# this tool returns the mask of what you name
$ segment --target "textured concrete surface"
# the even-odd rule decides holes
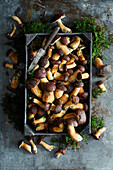
[[[86,170],[113,170],[113,127],[112,129],[113,116],[112,111],[113,113],[113,77],[111,73],[109,80],[106,80],[107,93],[102,94],[93,104],[96,105],[95,112],[102,113],[105,119],[106,125],[108,129],[103,138],[99,141],[94,140],[92,137],[89,137],[89,141],[87,145],[81,147],[76,153],[68,149],[65,156],[63,156],[59,159],[55,159],[54,155],[56,150],[49,152],[40,146],[38,148],[38,155],[32,155],[26,152],[25,150],[17,148],[17,144],[20,139],[24,138],[22,134],[15,130],[12,125],[8,123],[8,117],[3,112],[2,107],[0,107],[0,170],[27,170],[50,169],[63,169]],[[0,3],[1,29],[0,30],[0,48],[1,46],[0,54],[0,104],[6,90],[6,85],[8,85],[8,76],[6,76],[6,70],[2,66],[3,62],[9,60],[6,56],[6,51],[10,48],[4,44],[7,42],[7,38],[3,35],[12,28],[12,20],[8,18],[15,14],[21,17],[21,19],[25,21],[31,19],[29,20],[39,19],[39,15],[44,13],[45,10],[47,13],[47,17],[51,19],[51,15],[55,13],[62,12],[68,16],[64,20],[69,25],[68,20],[73,21],[79,16],[92,16],[96,17],[105,22],[108,26],[111,32],[113,29],[113,1],[105,0],[101,1],[93,0],[80,0],[79,2],[76,0],[47,0],[49,1],[34,0],[30,1],[30,0],[25,1],[23,0],[1,0]],[[103,52],[108,58],[107,63],[113,63],[113,48],[111,47],[110,49]],[[95,68],[93,71],[94,76],[92,81],[97,81],[98,78],[95,77]],[[48,137],[43,140],[50,142],[50,137]],[[43,4],[40,8],[39,3]]]

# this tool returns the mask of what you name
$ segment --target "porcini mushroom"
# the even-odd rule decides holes
[[[58,158],[62,155],[65,155],[65,149],[61,148],[60,149],[60,150],[56,152],[56,158]]]
[[[70,42],[70,37],[69,37],[65,36],[67,37],[62,37],[60,40],[63,45],[68,45]]]
[[[51,68],[48,68],[47,71],[47,76],[48,80],[53,80],[54,78],[52,74],[52,72]]]
[[[108,75],[111,71],[111,65],[108,64],[106,65],[105,66],[100,58],[96,58],[95,60],[95,64],[98,70],[97,72],[97,76],[103,77]]]
[[[68,69],[75,68],[76,67],[76,63],[74,62],[69,64],[66,63],[64,66],[64,71],[67,71]]]
[[[68,122],[67,128],[67,132],[68,130],[69,135],[74,141],[79,142],[83,140],[82,136],[75,131],[75,127],[79,126],[78,125],[77,121],[76,120],[72,118],[73,119],[68,119],[67,124]]]
[[[45,106],[42,102],[35,98],[33,99],[33,103],[34,103],[38,105],[42,108],[46,107]]]
[[[44,141],[43,142],[41,138],[38,142],[38,144],[40,144],[46,149],[49,151],[51,151],[56,147],[54,145],[50,145],[46,143]]]
[[[66,55],[70,54],[73,50],[74,49],[69,48],[65,45],[64,45],[59,41],[57,41],[56,44],[57,49],[61,49],[64,53]]]
[[[51,45],[52,46],[49,46],[47,55],[50,59],[52,55],[52,52],[55,47]]]
[[[70,60],[70,57],[66,55],[63,55],[61,64],[59,66],[59,70],[62,71],[64,70],[64,66],[67,62],[68,61]]]
[[[84,109],[84,104],[80,103],[76,104],[76,106],[73,102],[71,105],[70,103],[70,108],[73,110],[80,109]]]
[[[47,68],[49,65],[50,64],[48,58],[49,60],[48,56],[42,56],[39,61],[38,63],[40,67],[42,67]]]
[[[37,148],[35,144],[32,139],[32,138],[29,137],[28,140],[31,144],[33,149],[33,153],[36,154],[37,154]]]
[[[14,34],[15,34],[16,30],[16,27],[14,23],[13,28],[13,29],[11,33],[7,33],[6,35],[8,39],[12,39]]]
[[[38,119],[33,118],[32,123],[34,125],[41,124],[39,123],[43,123],[47,120],[46,119],[44,116]]]
[[[39,123],[37,127],[36,126],[36,131],[47,130],[48,128],[48,123],[46,122],[42,123]]]
[[[20,27],[23,27],[23,24],[19,17],[15,16],[11,16],[11,18],[17,22]]]
[[[61,110],[61,112],[56,114],[54,112],[51,116],[50,119],[53,120],[51,119],[55,120],[56,118],[63,117],[64,114],[65,116],[66,110]]]
[[[86,123],[86,115],[84,110],[80,109],[76,109],[76,119],[78,123],[79,126],[85,123]]]
[[[51,21],[53,23],[57,22],[58,26],[60,27],[62,32],[67,32],[72,33],[72,30],[69,28],[65,26],[64,26],[61,20],[62,19],[65,17],[65,14],[58,14],[54,16]]]
[[[74,82],[77,78],[78,73],[81,72],[78,68],[69,78],[70,83],[71,82]]]
[[[104,81],[100,81],[97,83],[100,89],[104,92],[108,91],[107,90],[103,82]]]
[[[31,146],[25,143],[24,140],[22,140],[18,143],[18,147],[21,148],[22,147],[29,152],[32,153],[31,150]]]
[[[70,97],[73,96],[77,96],[79,92],[80,88],[84,86],[84,83],[81,81],[75,81],[74,86],[75,84],[75,87],[73,91],[70,96]]]
[[[17,64],[18,60],[18,58],[15,53],[14,53],[12,49],[9,49],[6,54],[8,56]]]
[[[70,45],[73,49],[74,50],[76,50],[80,44],[80,40],[81,42],[82,40],[80,37],[76,36],[75,39]]]
[[[60,97],[59,101],[62,105],[66,103],[68,101],[69,95],[67,94],[63,94],[61,98]]]
[[[100,138],[100,134],[101,136],[103,132],[104,133],[107,129],[106,127],[103,127],[99,129],[94,136],[98,141]]]
[[[85,92],[80,95],[79,93],[80,99],[81,100],[86,100],[88,96],[88,92]]]
[[[55,98],[58,99],[63,95],[64,91],[68,90],[67,89],[62,83],[57,83],[57,86],[55,92]]]
[[[78,96],[76,96],[72,95],[71,98],[72,103],[76,104],[75,105],[79,103],[80,100]]]
[[[55,45],[57,41],[58,41],[62,38],[61,37],[60,35],[56,35],[53,40],[52,39],[51,45]]]

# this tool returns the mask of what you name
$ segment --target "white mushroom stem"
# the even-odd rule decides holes
[[[67,61],[63,59],[62,60],[62,61],[60,65],[59,66],[59,70],[62,71],[63,71],[63,67],[65,63],[66,64]]]
[[[76,40],[69,45],[74,49],[72,50],[76,50],[80,44],[80,40],[81,42],[82,40],[80,37],[76,36]]]
[[[86,79],[89,78],[89,73],[83,73],[82,75],[82,79]]]
[[[33,122],[36,126],[36,124],[44,123],[46,120],[46,118],[45,117],[41,117],[41,118],[34,120],[33,121]]]
[[[33,148],[33,153],[36,154],[37,154],[37,148],[35,144],[31,138],[29,141],[31,144]]]
[[[45,128],[45,124],[43,123],[39,123],[37,127],[36,126],[36,131],[44,130]]]
[[[42,102],[35,98],[33,99],[33,103],[34,103],[38,105],[42,108],[46,107],[45,106]]]
[[[56,114],[53,113],[51,117],[51,119],[55,119],[59,117],[63,117],[64,114],[65,116],[66,110],[62,110],[60,113]]]
[[[76,63],[74,62],[70,64],[66,64],[66,68],[69,69],[76,67]]]
[[[57,41],[56,44],[57,49],[61,49],[64,53],[66,55],[70,54],[73,50],[74,49],[69,48],[65,45],[64,45],[59,41]]]
[[[42,91],[38,88],[40,87],[36,86],[35,87],[31,89],[31,92],[37,96],[37,97],[42,98]]]
[[[81,61],[85,60],[85,57],[83,55],[82,50],[78,50],[77,54],[80,60]]]
[[[71,138],[75,141],[79,142],[83,140],[82,136],[76,132],[74,126],[72,125],[68,125],[67,130]]]
[[[63,25],[62,21],[61,20],[60,18],[57,22],[58,25],[61,29],[61,31],[67,33],[67,32],[72,33],[72,30],[69,28]]]
[[[100,128],[98,131],[97,131],[95,135],[96,139],[98,139],[99,141],[100,135],[102,135],[102,133],[103,133],[108,129],[105,127]]]
[[[10,17],[14,20],[22,27],[23,25],[22,21],[20,20],[21,19],[16,16],[12,16]]]
[[[43,95],[42,96],[42,100],[45,102],[49,103],[53,103],[53,102],[55,99],[54,92],[50,92],[44,91]]]
[[[59,66],[57,65],[53,65],[52,70],[52,74],[56,73],[58,70]]]
[[[104,66],[104,65],[101,59],[100,58],[96,58],[95,61],[96,68],[99,69]]]
[[[77,78],[78,73],[81,72],[78,68],[73,74],[73,75],[70,76],[69,79],[70,82],[74,82]]]
[[[66,94],[62,95],[62,96],[59,100],[61,104],[65,104],[68,100],[69,96],[68,94]]]
[[[61,98],[64,92],[65,91],[59,90],[61,89],[56,89],[55,92],[55,98],[57,99]]]
[[[9,34],[11,38],[15,33],[16,31],[16,27],[14,23],[13,28],[13,29],[11,33]]]
[[[69,65],[75,61],[74,57],[73,59],[72,57],[67,63],[67,65]]]
[[[104,84],[102,83],[103,84],[98,84],[99,88],[104,92],[108,91],[107,90]]]
[[[43,147],[49,151],[51,151],[56,147],[54,145],[50,145],[42,141],[40,143]]]
[[[75,87],[75,88],[71,94],[70,97],[71,99],[71,96],[74,96],[72,95],[77,96],[80,90],[80,87]]]
[[[31,146],[25,143],[24,144],[24,140],[21,145],[18,147],[21,148],[22,147],[23,148],[29,152],[32,153],[31,148]]]
[[[56,53],[52,55],[52,59],[54,60],[58,60],[60,57],[61,56],[57,53]]]
[[[72,103],[70,106],[71,109],[74,110],[79,109],[83,109],[84,107],[85,106],[81,103],[76,104],[76,105]]]
[[[53,127],[53,132],[59,133],[63,132],[64,129],[63,129],[59,127]]]
[[[55,78],[52,76],[52,72],[51,69],[48,69],[47,72],[47,76],[48,80],[53,80]]]
[[[60,73],[59,72],[55,72],[54,77],[54,79],[62,81],[64,80],[64,76]]]
[[[71,104],[73,104],[71,100],[70,100],[64,105],[64,109],[67,111]]]

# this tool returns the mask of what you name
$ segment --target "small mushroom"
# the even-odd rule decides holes
[[[97,76],[104,77],[108,75],[111,71],[111,65],[108,64],[106,65],[105,66],[100,58],[96,58],[95,60],[95,64],[98,70],[97,72]]]
[[[28,117],[29,120],[33,119],[35,116],[37,112],[37,107],[35,106],[31,106],[29,110]]]
[[[14,69],[14,65],[6,62],[4,64],[5,69],[6,68]]]
[[[13,53],[12,49],[9,49],[6,54],[8,56],[17,64],[18,60],[18,58],[14,52]]]
[[[40,101],[38,99],[34,98],[33,100],[33,104],[34,103],[40,106],[40,107],[44,109],[45,105]]]
[[[59,72],[55,72],[54,77],[55,80],[63,81],[64,80],[64,76]]]
[[[88,97],[88,92],[85,92],[80,95],[80,100],[86,100]]]
[[[62,97],[62,96],[65,90],[66,92],[67,88],[61,83],[57,83],[57,86],[55,92],[55,98],[58,99],[61,97]]]
[[[69,78],[70,83],[71,82],[74,82],[77,78],[78,73],[81,72],[78,68]]]
[[[70,60],[70,57],[66,55],[63,55],[61,64],[59,66],[59,70],[62,71],[64,70],[64,66],[67,62],[68,61]]]
[[[37,79],[42,79],[46,77],[46,71],[43,67],[39,67],[38,69],[34,71],[34,77]]]
[[[70,54],[70,55],[73,59],[74,57],[74,60],[78,61],[79,59],[75,54],[71,53]]]
[[[69,97],[69,95],[67,94],[63,94],[61,98],[60,97],[59,101],[62,105],[66,103],[68,101]]]
[[[50,92],[51,92],[55,91],[56,87],[55,83],[51,82],[47,82],[49,83],[45,83],[44,86],[44,90]]]
[[[18,72],[13,76],[10,87],[12,89],[16,89],[18,87],[19,83],[19,79],[21,75],[21,72]]]
[[[69,135],[74,141],[79,142],[83,140],[82,136],[75,131],[75,127],[79,126],[78,125],[77,121],[76,120],[72,118],[73,119],[68,119],[67,124],[68,122],[67,130],[69,134]]]
[[[51,69],[52,74],[55,74],[58,70],[59,66],[57,65],[53,65],[52,70]]]
[[[47,120],[46,119],[44,116],[38,119],[33,118],[32,123],[34,125],[41,124],[39,123],[43,123]]]
[[[29,152],[32,153],[31,150],[31,146],[25,143],[24,140],[22,140],[18,143],[18,147],[21,148],[22,147]]]
[[[80,40],[81,42],[82,40],[80,37],[76,36],[75,39],[70,45],[73,49],[74,50],[76,50],[80,44]]]
[[[54,112],[51,116],[50,119],[53,120],[51,119],[55,120],[56,118],[60,118],[64,116],[66,112],[66,110],[61,110],[61,112],[56,114]]]
[[[19,17],[15,16],[11,16],[11,18],[17,22],[20,27],[23,27],[23,24]]]
[[[53,103],[55,99],[54,92],[52,91],[53,92],[44,91],[43,95],[42,96],[42,100],[45,102],[49,103]]]
[[[103,82],[104,81],[99,81],[98,84],[99,88],[104,92],[108,91],[107,90]]]
[[[80,99],[78,96],[76,96],[72,95],[71,98],[72,103],[76,104],[75,105],[79,103]]]
[[[60,20],[63,19],[65,16],[65,14],[57,14],[52,18],[51,22],[53,23],[57,22],[58,26],[60,27],[62,32],[67,32],[72,33],[72,30],[69,28],[63,25],[62,21]]]
[[[70,97],[74,95],[75,96],[77,96],[80,90],[80,88],[84,86],[84,83],[81,81],[75,81],[74,85],[75,87],[73,91],[70,96]]]
[[[70,37],[62,37],[60,40],[63,45],[68,45],[70,42]]]
[[[46,149],[49,151],[51,151],[56,147],[54,145],[50,145],[46,143],[44,141],[43,142],[41,138],[38,142],[38,144],[40,144]]]
[[[32,60],[36,57],[36,53],[37,54],[39,50],[34,50],[36,51],[31,50],[29,53],[29,59]]]
[[[48,123],[46,122],[42,123],[39,123],[37,127],[36,126],[36,131],[47,130],[48,128]]]
[[[84,110],[80,109],[76,109],[76,114],[77,118],[76,119],[78,123],[79,126],[85,123],[86,123],[86,115]]]
[[[62,109],[62,106],[60,105],[58,105],[56,106],[54,112],[55,110],[55,114],[60,113]]]
[[[53,80],[54,78],[52,74],[52,72],[51,68],[48,68],[47,71],[47,76],[48,80]]]
[[[54,60],[58,60],[60,57],[61,56],[57,53],[56,53],[52,55],[52,59]]]
[[[59,60],[55,60],[51,59],[51,64],[56,65],[60,65],[61,63],[61,61]]]
[[[8,39],[12,39],[14,34],[15,34],[16,30],[16,27],[14,23],[13,28],[13,29],[11,33],[7,33],[6,35]]]
[[[59,133],[63,132],[64,129],[56,126],[53,126],[55,127],[51,127],[53,128],[49,131]]]
[[[108,129],[105,127],[103,127],[99,129],[94,136],[97,140],[99,140],[101,135]]]
[[[70,64],[68,64],[66,63],[63,68],[64,68],[64,71],[67,71],[68,69],[75,68],[76,67],[76,63],[74,62]]]
[[[65,149],[61,148],[60,149],[60,150],[56,152],[56,158],[58,158],[62,155],[65,155]]]
[[[73,50],[74,49],[69,48],[65,45],[64,45],[59,41],[57,41],[56,45],[57,49],[61,49],[64,53],[66,55],[70,54]]]
[[[80,60],[80,61],[84,61],[85,59],[85,57],[83,55],[82,49],[81,49],[77,51],[77,54]]]
[[[82,72],[80,73],[84,73],[85,71],[85,67],[82,65],[78,65],[78,69]]]
[[[55,49],[55,47],[51,45],[52,46],[49,46],[47,55],[50,59],[51,58],[53,49]]]
[[[44,67],[46,69],[49,65],[50,64],[48,58],[48,56],[42,56],[39,61],[38,63],[40,67]]]
[[[31,144],[33,149],[33,153],[36,154],[37,154],[37,148],[35,144],[32,139],[33,138],[29,138],[28,140]]]

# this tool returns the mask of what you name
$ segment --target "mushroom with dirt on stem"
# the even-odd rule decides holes
[[[94,136],[97,140],[99,140],[101,135],[108,129],[105,127],[103,127],[99,129]]]
[[[10,57],[14,62],[15,63],[17,64],[18,60],[18,58],[15,53],[14,53],[12,49],[9,49],[6,54],[6,55]]]
[[[29,152],[32,153],[31,148],[31,146],[25,143],[24,140],[20,140],[22,141],[19,141],[18,146],[20,149],[22,147]]]
[[[30,136],[28,139],[28,140],[31,144],[33,149],[33,153],[36,154],[37,154],[37,148],[34,142]]]
[[[19,17],[15,16],[11,16],[11,18],[17,22],[20,27],[23,27],[23,24]]]
[[[103,82],[104,81],[100,81],[97,83],[100,89],[104,92],[108,91],[107,90]]]
[[[58,25],[61,29],[61,31],[67,33],[67,32],[72,33],[72,30],[69,28],[63,25],[62,21],[60,20],[63,19],[65,16],[65,14],[57,14],[52,18],[51,22],[53,23],[57,22]]]
[[[108,75],[111,71],[111,65],[110,64],[104,65],[101,59],[100,58],[96,58],[95,61],[96,68],[98,69],[97,72],[97,76],[104,77]]]
[[[14,23],[13,28],[13,29],[11,33],[7,33],[6,35],[8,39],[12,39],[14,34],[15,34],[16,30],[16,27]]]
[[[49,151],[51,151],[55,148],[56,148],[54,145],[50,145],[43,141],[42,140],[41,138],[37,143],[39,145],[40,144],[46,149]]]

